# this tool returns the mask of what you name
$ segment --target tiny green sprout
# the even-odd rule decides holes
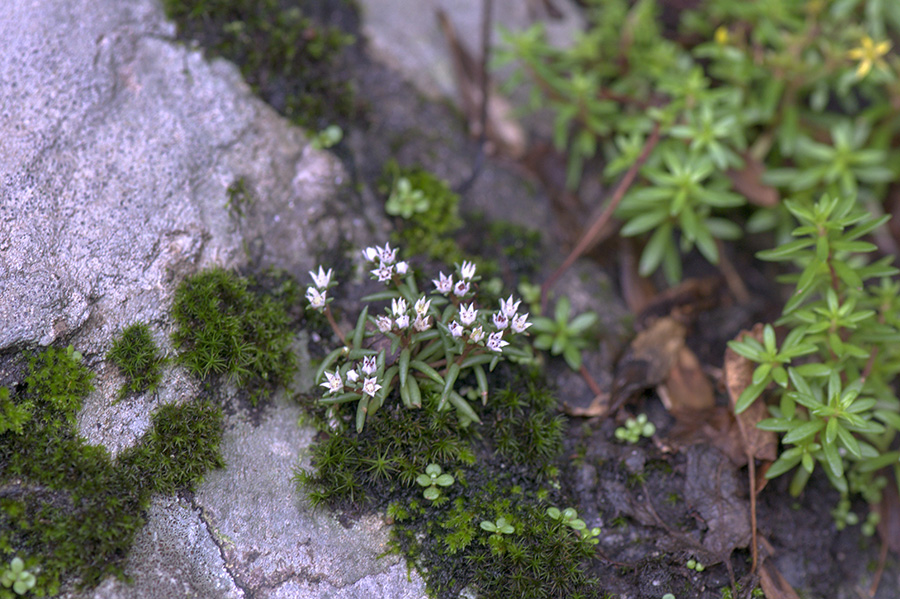
[[[310,143],[313,148],[318,150],[330,148],[334,146],[340,142],[343,136],[343,131],[338,125],[330,125],[316,134],[310,141]]]
[[[515,532],[515,528],[503,517],[499,517],[495,522],[487,521],[482,521],[479,526],[484,530],[488,532],[494,533],[495,536],[499,536],[505,534],[512,534]]]
[[[862,534],[867,537],[872,537],[875,533],[881,517],[878,511],[872,510],[867,516],[866,521],[862,524],[861,529]]]
[[[661,599],[675,599],[675,595],[671,593],[667,593],[663,595]]]
[[[572,370],[578,371],[581,367],[582,359],[581,351],[590,345],[588,337],[591,329],[599,319],[595,312],[587,312],[579,315],[570,321],[571,305],[568,297],[562,297],[557,302],[554,313],[554,318],[538,316],[533,319],[531,332],[536,335],[534,342],[536,348],[550,352],[554,356],[562,355],[566,362]]]
[[[686,567],[697,572],[702,572],[705,568],[705,566],[697,560],[691,557],[686,563]]]
[[[446,487],[454,484],[454,479],[452,475],[446,473],[442,473],[442,469],[439,465],[432,463],[427,466],[424,474],[417,475],[416,482],[419,486],[426,487],[422,496],[431,501],[436,501],[440,496],[440,491],[438,487]]]
[[[429,206],[429,201],[422,190],[413,188],[410,180],[406,177],[400,177],[396,182],[388,199],[385,205],[385,211],[392,216],[400,216],[405,219],[410,219],[415,214],[422,213],[428,210]]]
[[[36,580],[34,575],[26,570],[24,561],[18,557],[14,557],[0,577],[0,584],[7,588],[11,587],[16,594],[23,595],[33,588],[36,584]]]
[[[616,439],[633,444],[637,442],[641,437],[652,437],[656,433],[656,428],[654,424],[648,420],[646,414],[641,414],[634,418],[629,417],[626,421],[624,427],[620,427],[615,430],[615,435]]]

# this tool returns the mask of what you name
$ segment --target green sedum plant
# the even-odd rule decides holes
[[[11,560],[10,564],[0,575],[0,584],[6,588],[11,588],[16,595],[24,595],[33,589],[36,583],[36,578],[32,573],[25,569],[25,562],[18,556]]]
[[[539,316],[534,318],[532,331],[535,335],[534,346],[539,349],[548,351],[555,356],[561,355],[572,370],[577,370],[581,369],[582,359],[581,351],[589,346],[589,333],[598,320],[597,313],[589,312],[578,315],[570,321],[571,305],[568,297],[561,297],[556,304],[553,318]]]
[[[656,428],[654,424],[648,420],[646,414],[641,414],[636,417],[630,417],[626,419],[625,426],[616,428],[614,435],[616,439],[632,444],[637,443],[641,437],[652,437],[656,433]]]
[[[430,501],[436,501],[441,495],[440,487],[447,487],[451,485],[455,482],[453,476],[447,473],[442,473],[442,469],[439,465],[432,463],[427,466],[424,473],[419,475],[416,479],[416,483],[421,487],[424,487],[423,496]]]
[[[867,264],[862,256],[877,248],[862,238],[886,221],[887,217],[876,218],[857,208],[853,197],[823,197],[814,203],[792,201],[785,204],[800,226],[793,230],[795,240],[759,254],[762,259],[793,262],[800,271],[784,278],[795,286],[778,324],[789,330],[779,347],[775,329],[770,325],[765,326],[762,343],[748,337],[728,343],[732,350],[757,364],[750,384],[737,401],[736,410],[742,413],[774,383],[777,402],[768,408],[772,417],[759,422],[759,428],[782,433],[783,452],[766,473],[769,479],[794,470],[791,492],[798,495],[818,463],[833,484],[842,493],[858,492],[874,503],[880,499],[878,471],[887,467],[900,474],[900,452],[892,446],[900,427],[900,403],[893,388],[900,370],[900,333],[898,285],[888,278],[898,273],[889,256]]]
[[[565,49],[548,44],[541,24],[505,36],[507,46],[500,62],[515,62],[519,67],[508,85],[526,85],[530,94],[529,108],[551,114],[553,143],[568,156],[567,185],[577,189],[585,172],[598,173],[606,184],[621,180],[624,194],[615,214],[622,220],[622,234],[647,240],[638,267],[643,276],[661,269],[671,284],[681,279],[681,254],[696,248],[711,264],[720,261],[721,242],[738,238],[743,230],[734,220],[735,209],[750,203],[755,209],[745,228],[752,232],[775,229],[782,240],[790,230],[790,213],[779,204],[779,192],[807,202],[822,194],[848,195],[877,212],[900,165],[896,139],[900,129],[893,102],[900,91],[900,64],[890,42],[900,34],[900,4],[878,0],[732,2],[728,0],[703,0],[678,14],[678,24],[663,31],[662,3],[655,0],[585,0],[588,27]]]

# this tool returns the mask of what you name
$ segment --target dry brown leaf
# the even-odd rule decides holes
[[[607,392],[597,394],[587,407],[572,406],[562,401],[561,408],[564,413],[571,416],[586,417],[602,417],[607,415],[610,409],[610,394]]]
[[[695,419],[697,415],[714,407],[715,399],[712,385],[704,372],[696,355],[686,346],[682,345],[679,349],[674,363],[670,370],[666,381],[657,388],[660,397],[667,410],[677,419]]]
[[[766,599],[799,599],[799,597],[792,587],[784,578],[778,569],[770,560],[766,560],[762,564],[759,570],[760,580],[760,584],[765,594]]]
[[[755,159],[747,153],[742,157],[745,163],[742,169],[729,169],[727,173],[736,191],[745,196],[749,202],[757,206],[770,208],[775,206],[779,203],[780,199],[777,189],[762,182],[762,177],[765,171],[763,163]]]
[[[761,430],[756,427],[757,423],[769,416],[763,401],[756,401],[740,414],[736,415],[736,419],[745,448],[748,457],[771,462],[777,458],[777,437],[774,432]],[[733,410],[740,395],[751,384],[753,372],[755,368],[754,363],[729,349],[725,353],[724,365],[725,381]],[[738,340],[747,334],[762,343],[763,327],[762,323],[757,323],[751,331],[742,331],[738,336]]]
[[[666,380],[673,366],[677,362],[679,353],[685,342],[686,328],[674,318],[664,317],[653,322],[648,328],[637,335],[624,355],[617,365],[612,394],[613,406],[618,406],[639,391],[658,385]]]

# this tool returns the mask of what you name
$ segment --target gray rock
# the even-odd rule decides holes
[[[16,0],[0,14],[0,82],[0,352],[0,380],[13,379],[23,368],[16,351],[56,343],[74,343],[97,376],[96,387],[79,416],[80,432],[92,443],[104,443],[113,453],[134,443],[146,430],[155,407],[195,396],[200,388],[179,367],[168,367],[157,395],[114,403],[122,378],[103,358],[116,335],[131,322],[149,322],[159,345],[171,353],[169,305],[179,280],[209,265],[275,267],[300,276],[346,241],[354,247],[370,243],[370,232],[382,226],[373,211],[345,189],[346,173],[333,155],[312,150],[303,135],[252,95],[232,64],[204,59],[199,51],[174,42],[174,29],[155,0]],[[126,566],[134,586],[110,579],[93,591],[68,593],[71,598],[266,597],[412,598],[424,596],[421,579],[408,576],[396,557],[379,560],[388,532],[377,519],[364,519],[346,529],[327,513],[309,510],[290,481],[299,450],[311,441],[311,432],[297,427],[298,408],[281,394],[265,409],[258,426],[243,412],[231,415],[223,448],[229,467],[211,474],[192,500],[156,497]],[[254,200],[229,210],[228,187],[243,178]],[[310,386],[308,367],[300,384]]]

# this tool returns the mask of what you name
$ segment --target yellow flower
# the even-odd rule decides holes
[[[729,41],[729,31],[725,26],[721,26],[716,29],[714,34],[714,38],[717,44],[722,45],[726,45]]]
[[[871,38],[867,35],[862,38],[860,47],[855,48],[848,51],[847,56],[852,59],[861,61],[860,62],[856,72],[858,78],[864,78],[876,63],[879,67],[886,67],[886,64],[882,57],[890,50],[892,44],[888,41],[883,41],[875,44]]]

